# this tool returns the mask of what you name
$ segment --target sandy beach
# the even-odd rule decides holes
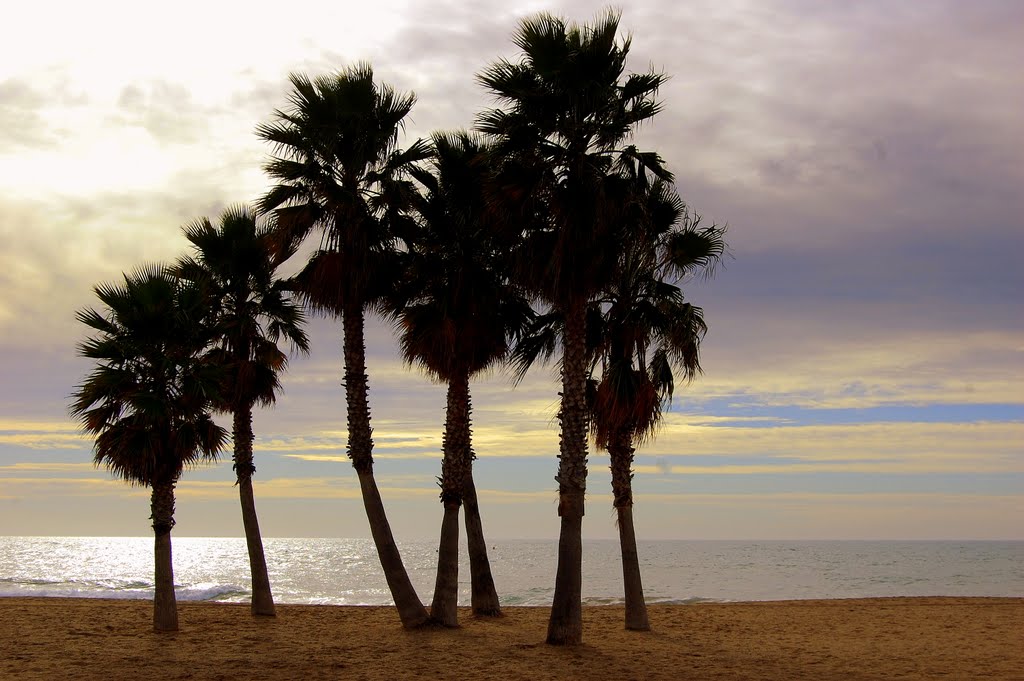
[[[651,633],[624,632],[619,606],[585,608],[585,645],[573,649],[544,645],[548,608],[509,608],[500,620],[477,620],[464,610],[461,629],[404,631],[391,607],[280,605],[278,618],[253,620],[244,604],[180,603],[180,633],[158,635],[151,632],[151,602],[50,598],[0,598],[0,679],[468,679],[603,679],[619,681],[655,679],[1024,679],[1024,598],[900,598],[653,606]]]

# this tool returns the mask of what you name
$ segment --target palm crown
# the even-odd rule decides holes
[[[276,153],[264,167],[279,182],[259,201],[261,210],[277,209],[279,238],[286,243],[300,242],[315,228],[321,229],[320,257],[314,257],[299,279],[304,297],[315,309],[338,314],[347,302],[363,305],[374,298],[382,256],[394,250],[406,220],[401,209],[406,206],[414,190],[407,177],[410,165],[427,157],[427,146],[420,141],[403,150],[397,147],[398,135],[416,98],[375,83],[370,65],[361,64],[314,80],[298,73],[291,76],[293,88],[289,109],[275,111],[275,121],[257,126],[257,136],[273,144]]]
[[[495,138],[495,153],[501,160],[497,195],[516,212],[527,233],[523,246],[524,280],[540,283],[538,293],[557,306],[569,305],[572,299],[593,295],[614,265],[614,250],[607,246],[622,239],[620,212],[625,205],[622,183],[609,173],[620,156],[627,155],[665,177],[669,177],[657,155],[622,146],[637,125],[655,115],[660,108],[654,97],[665,76],[657,73],[631,74],[622,80],[630,41],[617,42],[618,14],[607,13],[593,27],[573,25],[545,13],[523,21],[514,41],[523,51],[519,63],[499,60],[477,78],[508,108],[488,110],[479,116],[477,128]]]
[[[219,408],[226,411],[273,403],[280,385],[278,375],[287,365],[287,355],[278,348],[278,341],[284,339],[301,352],[308,352],[309,340],[302,328],[304,317],[301,307],[290,300],[283,282],[274,277],[277,267],[295,252],[293,247],[282,250],[275,248],[272,224],[258,225],[254,215],[245,207],[233,207],[223,213],[216,227],[206,218],[195,221],[184,228],[186,237],[193,247],[193,254],[180,259],[175,268],[177,276],[196,283],[208,298],[215,325],[215,355],[225,370],[225,384]]]
[[[509,281],[508,260],[496,240],[498,218],[486,201],[489,178],[488,147],[477,137],[463,132],[434,135],[430,172],[416,172],[426,192],[415,203],[421,225],[402,260],[406,263],[395,306],[401,333],[401,350],[408,361],[419,361],[440,380],[447,380],[462,372],[468,377],[505,358],[511,339],[519,334],[532,313],[527,301]]]
[[[105,314],[90,308],[77,312],[77,318],[96,333],[78,346],[80,354],[98,363],[73,395],[71,413],[80,418],[86,432],[96,435],[95,460],[129,482],[145,486],[176,481],[184,468],[204,459],[213,459],[224,443],[226,432],[212,421],[207,409],[218,395],[219,369],[204,356],[210,337],[203,296],[196,287],[176,280],[165,268],[155,266],[143,268],[125,276],[122,284],[102,284],[93,289],[106,308]]]

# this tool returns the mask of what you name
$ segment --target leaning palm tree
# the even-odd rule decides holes
[[[90,308],[78,312],[76,317],[96,333],[78,346],[79,354],[98,363],[74,392],[70,412],[80,419],[85,431],[95,436],[95,464],[105,466],[122,479],[151,489],[151,516],[154,533],[154,629],[161,632],[178,630],[170,535],[174,522],[174,489],[184,469],[201,460],[213,460],[226,440],[226,432],[212,421],[208,410],[220,384],[217,366],[205,356],[210,339],[205,296],[193,285],[179,281],[165,268],[152,266],[127,274],[122,285],[101,284],[93,289],[106,309],[100,312]]]
[[[254,405],[271,406],[281,385],[278,376],[286,367],[287,357],[277,346],[278,339],[285,339],[300,352],[308,352],[308,339],[302,328],[304,319],[301,307],[292,301],[284,290],[284,283],[275,277],[276,268],[294,253],[293,248],[277,249],[272,239],[272,224],[258,225],[255,216],[245,207],[232,207],[223,213],[216,227],[206,217],[184,226],[185,235],[192,246],[193,254],[180,259],[175,268],[177,276],[199,285],[208,298],[215,330],[213,358],[224,367],[224,383],[217,409],[233,414],[233,466],[238,486],[252,581],[251,611],[254,615],[274,616],[275,610],[255,504],[252,477],[254,473],[252,415]]]
[[[411,166],[427,156],[427,145],[419,141],[403,151],[397,147],[398,136],[416,99],[374,82],[371,66],[362,64],[312,80],[298,73],[291,76],[293,88],[288,108],[274,112],[274,121],[258,126],[257,135],[274,146],[274,155],[264,168],[278,183],[260,201],[261,211],[276,211],[278,239],[285,245],[298,243],[314,232],[320,235],[319,248],[294,282],[304,300],[314,311],[342,317],[349,457],[358,477],[369,524],[383,570],[404,627],[416,627],[430,619],[409,578],[396,545],[374,477],[368,389],[365,361],[364,320],[366,311],[377,309],[394,273],[387,263],[394,255],[407,220],[402,211],[415,191],[406,176]]]
[[[513,39],[523,53],[518,63],[500,59],[477,77],[506,107],[481,113],[476,127],[493,137],[500,164],[497,200],[513,213],[522,229],[523,280],[530,284],[533,293],[563,317],[560,424],[561,430],[558,476],[561,525],[555,587],[547,640],[551,644],[579,644],[582,640],[582,528],[587,469],[587,435],[585,321],[587,307],[614,272],[616,251],[629,239],[620,216],[625,203],[621,185],[611,173],[616,158],[631,151],[622,145],[638,125],[660,110],[654,96],[666,77],[657,73],[623,75],[631,40],[618,41],[619,14],[609,11],[591,26],[570,24],[546,13],[522,21]],[[639,154],[637,161],[661,173],[659,158],[653,154]]]
[[[533,315],[527,300],[509,281],[507,261],[495,240],[494,214],[487,204],[486,186],[489,178],[487,149],[478,138],[467,133],[438,134],[432,137],[434,151],[431,172],[417,172],[426,192],[416,205],[421,224],[404,259],[404,276],[393,304],[403,356],[410,363],[420,363],[432,377],[448,384],[440,495],[444,510],[438,556],[438,566],[431,615],[438,624],[457,627],[459,508],[465,503],[474,615],[500,616],[500,607],[489,565],[472,474],[474,455],[471,442],[470,378],[505,359],[512,340],[520,334]]]

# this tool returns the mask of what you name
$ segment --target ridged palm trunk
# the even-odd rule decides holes
[[[275,616],[276,612],[272,594],[265,555],[255,505],[252,477],[255,468],[253,464],[253,438],[251,409],[238,409],[233,416],[234,464],[239,492],[242,517],[250,565],[252,589],[251,612],[257,616]]]
[[[623,573],[625,602],[625,628],[629,630],[648,631],[650,627],[643,589],[632,512],[633,502],[631,486],[634,449],[631,444],[631,436],[628,430],[619,430],[609,439],[608,448],[611,462],[612,486],[614,500],[613,504],[616,509],[620,543],[620,549]]]
[[[481,617],[497,617],[502,615],[500,604],[493,578],[489,561],[471,464],[467,469],[463,487],[463,503],[471,577],[471,600],[473,615]]]
[[[582,532],[587,470],[587,414],[586,409],[585,304],[573,304],[567,309],[563,342],[562,399],[559,417],[561,424],[559,467],[556,480],[559,484],[559,501],[558,512],[561,518],[555,586],[547,636],[547,643],[558,645],[576,645],[582,643]]]
[[[344,379],[346,394],[349,456],[358,476],[365,510],[372,535],[383,571],[402,623],[405,628],[418,627],[428,621],[429,617],[410,580],[392,533],[373,473],[372,444],[365,365],[364,318],[362,306],[349,304],[343,311]]]
[[[174,493],[175,481],[166,482],[154,482],[151,492],[151,515],[154,534],[154,615],[153,624],[155,632],[177,631],[179,627],[174,586],[171,534],[171,530],[174,524]]]
[[[462,503],[463,486],[466,468],[470,460],[470,403],[468,374],[462,373],[451,378],[448,384],[442,469],[440,481],[444,514],[441,528],[436,579],[431,609],[431,619],[442,626],[458,627],[457,614],[459,559],[459,514]]]

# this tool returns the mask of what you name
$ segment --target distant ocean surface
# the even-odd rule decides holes
[[[1024,542],[919,542],[815,541],[811,542],[655,541],[639,543],[646,598],[649,603],[676,603],[902,596],[1024,596]],[[152,538],[30,537],[0,537],[0,596],[152,598],[153,583]],[[370,539],[266,539],[265,545],[275,600],[279,603],[369,605],[392,603]],[[243,538],[173,538],[175,581],[180,600],[238,602],[249,599],[248,562]],[[496,541],[489,551],[495,580],[503,605],[543,606],[551,603],[556,562],[557,541]],[[586,605],[614,604],[622,602],[621,570],[616,540],[585,543],[583,592]],[[430,602],[436,567],[436,542],[400,542],[403,559],[422,600]],[[461,567],[461,604],[469,604],[468,564]]]

